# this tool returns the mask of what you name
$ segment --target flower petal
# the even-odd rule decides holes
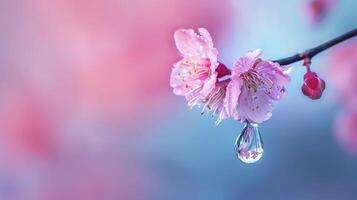
[[[210,33],[206,30],[208,29],[203,28],[199,28],[198,31],[200,35],[201,35],[204,40],[204,42],[209,46],[207,47],[213,48],[213,43]]]
[[[175,32],[174,35],[175,42],[178,49],[183,56],[184,57],[191,57],[197,59],[197,60],[202,59],[206,59],[206,58],[210,59],[213,66],[218,66],[217,62],[217,58],[218,52],[213,46],[212,38],[207,30],[203,28],[199,28],[199,32],[201,35],[196,34],[193,29],[180,29]]]
[[[237,108],[238,104],[238,100],[241,93],[241,89],[243,82],[243,80],[239,79],[235,80],[231,80],[227,86],[226,92],[226,96],[224,101],[225,103],[225,108],[228,116],[236,119],[240,118]]]
[[[260,56],[262,52],[260,49],[259,49],[252,51],[248,52],[245,56],[239,58],[234,64],[233,71],[232,69],[233,74],[232,74],[233,76],[237,75],[238,76],[242,73],[246,72],[247,71],[253,67],[256,61]]]
[[[182,54],[185,56],[192,56],[197,53],[197,48],[199,48],[197,45],[196,41],[195,36],[196,35],[192,29],[179,29],[181,30],[177,30],[174,34],[175,43],[177,47],[177,48],[180,52]]]
[[[204,97],[208,96],[211,91],[212,93],[212,91],[215,87],[215,86],[217,79],[217,73],[213,73],[205,82],[202,89],[201,94]]]
[[[247,120],[251,122],[257,123],[261,123],[266,120],[267,120],[271,117],[272,109],[272,99],[267,95],[266,95],[264,90],[258,90],[255,92],[250,91],[245,87],[243,87],[238,102],[238,111],[240,115],[240,120]]]
[[[263,81],[265,82],[263,87],[264,87],[266,94],[270,96],[272,99],[277,100],[281,99],[286,93],[285,87],[284,87],[290,80],[289,76],[285,73],[278,63],[274,63],[270,61],[260,61],[255,68],[255,69],[262,78]]]

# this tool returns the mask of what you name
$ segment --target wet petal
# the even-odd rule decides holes
[[[234,64],[233,71],[232,69],[233,75],[233,76],[240,75],[240,74],[245,72],[252,68],[257,60],[260,56],[262,52],[260,49],[259,49],[249,52],[244,56],[239,58]]]
[[[198,31],[200,35],[201,35],[208,47],[213,48],[213,42],[209,32],[208,33],[207,29],[203,28],[199,28]]]
[[[193,30],[191,29],[179,29],[181,30],[177,30],[174,34],[175,43],[177,47],[177,48],[180,52],[182,54],[185,56],[192,57],[190,56],[197,55],[197,52],[199,49],[198,43],[196,41],[195,34]]]
[[[289,76],[285,73],[278,63],[274,63],[270,61],[260,61],[262,62],[258,63],[255,69],[262,78],[262,80],[264,83],[264,88],[267,95],[268,95],[275,100],[278,100],[282,98],[286,93],[285,86],[290,80]]]
[[[236,119],[240,118],[237,108],[238,104],[238,99],[241,93],[241,89],[243,82],[241,79],[236,79],[238,80],[231,80],[227,87],[226,95],[225,100],[225,108],[228,116]]]
[[[241,94],[239,97],[238,110],[240,117],[241,120],[247,120],[251,122],[257,123],[261,123],[266,120],[267,120],[271,117],[272,109],[272,100],[268,95],[267,96],[263,90],[258,90],[255,92],[250,91],[245,87],[243,87]]]
[[[215,87],[215,86],[217,79],[217,73],[212,74],[209,78],[208,78],[204,84],[202,89],[201,94],[203,97],[208,96],[211,91],[212,93],[212,91]]]
[[[175,32],[174,36],[177,47],[183,56],[182,60],[175,64],[171,74],[170,84],[173,88],[176,95],[186,95],[190,91],[195,88],[200,87],[203,91],[198,95],[202,95],[202,98],[204,98],[214,89],[217,78],[216,69],[219,64],[217,61],[217,56],[218,52],[213,46],[212,38],[206,29],[202,28],[198,30],[201,35],[196,34],[192,29],[181,29]]]

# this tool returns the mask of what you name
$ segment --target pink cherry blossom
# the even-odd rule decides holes
[[[199,34],[197,34],[191,29],[181,29],[175,32],[174,37],[176,45],[182,56],[182,59],[174,65],[171,73],[170,84],[175,94],[185,96],[188,101],[189,106],[203,105],[203,109],[202,113],[206,111],[214,110],[214,114],[220,116],[219,118],[224,118],[223,109],[223,100],[225,96],[225,89],[228,82],[217,83],[218,78],[230,73],[230,70],[225,67],[224,65],[219,63],[217,59],[218,51],[213,45],[212,39],[208,31],[203,28],[198,29]]]
[[[285,87],[284,86],[290,81],[289,77],[280,65],[271,61],[261,59],[260,56],[262,52],[259,49],[252,52],[249,52],[244,56],[238,59],[235,63],[232,70],[231,80],[226,89],[225,108],[228,117],[232,117],[237,120],[246,121],[257,123],[260,123],[270,118],[272,111],[272,104],[273,100],[278,100],[282,98],[286,92]]]
[[[188,97],[192,97],[191,92],[197,89],[199,89],[201,95],[208,95],[214,88],[217,77],[216,69],[219,64],[217,60],[218,51],[213,47],[213,43],[209,33],[206,29],[200,28],[199,31],[200,36],[191,29],[182,29],[175,32],[174,37],[177,47],[183,58],[175,64],[171,74],[170,84],[174,89],[174,93],[177,95],[182,95]]]

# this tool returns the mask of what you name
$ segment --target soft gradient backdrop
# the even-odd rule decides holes
[[[173,96],[169,83],[170,67],[180,58],[173,41],[173,32],[180,28],[192,28],[205,27],[209,30],[219,51],[220,60],[229,66],[235,59],[249,50],[262,48],[265,58],[278,59],[312,47],[357,26],[357,2],[353,0],[338,0],[326,10],[324,17],[317,22],[312,19],[308,0],[189,0],[51,0],[1,0],[0,5],[0,200],[210,200],[223,199],[283,200],[318,199],[357,199],[357,155],[335,133],[335,121],[342,108],[340,94],[333,87],[336,79],[330,69],[343,63],[357,67],[357,49],[348,50],[340,49],[337,60],[333,50],[324,52],[314,58],[312,67],[328,82],[326,91],[321,100],[311,101],[300,93],[304,69],[297,63],[291,74],[292,80],[288,87],[289,96],[276,104],[272,119],[260,126],[265,146],[265,155],[257,164],[246,165],[236,159],[234,152],[235,138],[242,128],[241,124],[232,120],[225,120],[218,129],[213,127],[214,119],[208,116],[201,116],[199,110],[189,110],[183,97]],[[357,140],[357,129],[351,129],[350,133]],[[357,39],[346,42],[356,46]],[[345,80],[343,75],[336,80]]]

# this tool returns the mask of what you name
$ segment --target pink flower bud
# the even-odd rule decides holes
[[[227,75],[230,75],[231,73],[230,69],[227,68],[223,63],[219,63],[219,64],[216,70],[217,74],[217,78],[220,78]]]
[[[317,74],[315,72],[307,71],[305,75],[304,76],[304,82],[301,88],[302,91],[304,95],[309,97],[310,98],[315,100],[320,98],[325,88],[325,82],[323,79],[319,78]]]

